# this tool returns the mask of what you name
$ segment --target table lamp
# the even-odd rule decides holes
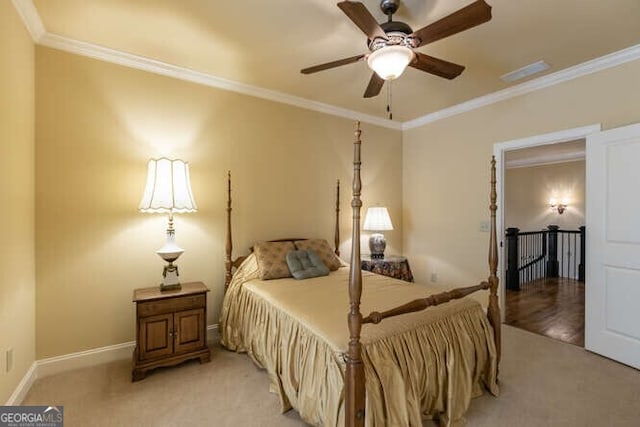
[[[387,209],[386,207],[369,207],[366,214],[363,229],[367,231],[384,231],[393,230],[393,226]],[[386,247],[386,239],[382,233],[373,233],[370,235],[369,244],[371,258],[380,259],[384,258],[384,251]]]
[[[175,243],[175,232],[173,224],[173,213],[197,212],[197,208],[191,190],[188,163],[178,159],[172,160],[165,158],[151,159],[148,163],[148,169],[146,185],[142,199],[139,205],[140,212],[155,213],[168,213],[168,219],[167,238],[166,242],[156,253],[167,262],[163,271],[163,281],[160,286],[161,291],[181,289],[179,278],[178,267],[174,263],[184,251]]]

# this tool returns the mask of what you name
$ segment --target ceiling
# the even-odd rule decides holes
[[[370,99],[361,98],[372,72],[361,62],[310,75],[299,74],[301,68],[366,52],[366,37],[336,6],[337,0],[254,0],[232,1],[208,0],[32,0],[47,32],[184,67],[222,78],[382,118],[386,116],[387,95],[386,86],[378,97]],[[540,60],[552,65],[549,70],[530,79],[566,68],[640,43],[640,0],[486,0],[492,6],[493,19],[487,23],[420,48],[421,52],[466,66],[466,70],[457,79],[450,81],[409,68],[392,86],[392,108],[395,121],[408,121],[520,83],[506,84],[499,79],[501,75]],[[415,30],[472,2],[468,0],[403,0],[395,19],[406,22]],[[378,21],[386,19],[379,8],[379,0],[361,0]]]

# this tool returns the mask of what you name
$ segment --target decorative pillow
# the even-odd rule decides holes
[[[335,271],[342,266],[341,260],[337,257],[327,241],[323,239],[309,239],[305,240],[294,241],[297,250],[311,250],[315,252],[322,261],[331,271]]]
[[[294,278],[298,280],[306,279],[308,278],[328,275],[330,271],[328,267],[324,264],[315,252],[311,250],[296,250],[286,253],[286,261],[290,271]]]
[[[254,251],[257,261],[260,274],[260,279],[264,280],[291,277],[291,274],[287,265],[286,258],[286,254],[290,251],[295,250],[293,242],[288,241],[284,242],[261,242],[254,245]]]

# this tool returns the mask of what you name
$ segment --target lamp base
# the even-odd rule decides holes
[[[164,267],[163,274],[164,279],[160,286],[160,291],[180,290],[181,286],[180,282],[178,278],[179,274],[178,271],[178,267],[170,262]]]
[[[183,249],[178,246],[175,241],[175,234],[172,223],[172,218],[170,217],[169,222],[169,226],[167,230],[167,242],[156,252],[161,258],[167,262],[163,270],[163,281],[160,286],[160,291],[180,290],[181,288],[180,282],[178,278],[179,274],[178,267],[172,263],[177,260],[184,251]]]
[[[372,233],[369,240],[370,255],[372,259],[380,259],[384,258],[384,251],[386,247],[386,240],[383,234],[379,233]]]

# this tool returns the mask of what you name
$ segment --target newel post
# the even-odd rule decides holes
[[[510,290],[520,290],[518,263],[518,234],[520,230],[514,226],[506,229],[507,259],[506,282],[506,288]]]
[[[580,259],[578,269],[578,280],[581,282],[585,282],[585,272],[586,250],[586,227],[584,226],[579,227],[580,233]]]

